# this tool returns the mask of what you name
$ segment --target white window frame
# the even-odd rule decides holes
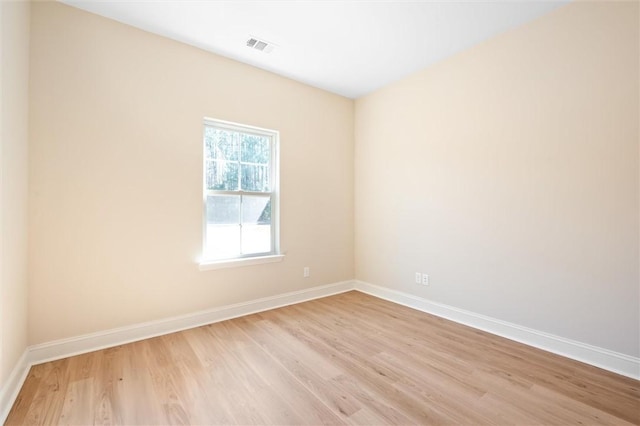
[[[202,146],[203,158],[202,162],[203,168],[202,184],[203,192],[203,234],[202,257],[199,266],[201,270],[207,270],[275,262],[281,261],[284,257],[280,252],[279,236],[280,232],[279,209],[279,131],[204,117]],[[208,195],[259,196],[270,195],[271,211],[271,251],[259,253],[244,254],[229,258],[206,258],[207,238],[207,199]],[[207,127],[213,127],[218,129],[227,130],[266,137],[270,138],[270,192],[260,192],[237,190],[207,190],[207,156],[204,135]],[[240,225],[242,228],[242,217]]]

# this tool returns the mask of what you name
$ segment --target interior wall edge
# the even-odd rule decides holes
[[[633,379],[640,380],[640,358],[635,357],[533,329],[429,300],[421,297],[362,281],[356,279],[355,284],[356,290],[388,301],[402,305],[502,337],[578,361],[622,375]]]
[[[0,425],[8,412],[9,404],[17,395],[25,376],[25,358],[27,351],[27,305],[28,279],[27,259],[28,163],[28,118],[30,19],[30,2],[26,1],[0,2],[0,120]]]
[[[0,424],[4,424],[11,409],[16,400],[21,389],[27,377],[30,368],[32,364],[28,362],[29,348],[26,348],[10,374],[7,380],[0,389]]]

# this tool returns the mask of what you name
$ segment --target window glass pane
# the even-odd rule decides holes
[[[242,190],[260,192],[270,192],[269,169],[268,165],[261,165],[245,164],[241,164],[242,180],[241,184],[242,186]]]
[[[269,137],[247,134],[242,134],[241,139],[242,143],[241,148],[242,155],[241,156],[241,161],[247,163],[251,163],[268,164],[270,157]]]
[[[242,224],[267,224],[271,222],[271,205],[269,196],[248,196],[246,195],[242,197]]]
[[[207,223],[207,231],[205,253],[205,258],[220,259],[238,257],[241,253],[240,248],[241,236],[241,228],[239,224],[235,225],[215,225]]]
[[[234,162],[217,160],[207,160],[207,168],[206,172],[207,178],[207,190],[239,190],[238,183],[238,163]]]
[[[213,258],[222,258],[237,257],[241,253],[240,249],[241,237],[240,216],[241,200],[241,196],[219,196],[207,196],[206,211],[207,215],[206,236],[206,256]]]
[[[271,225],[243,225],[242,230],[242,248],[243,254],[267,253],[271,252]]]
[[[241,135],[240,133],[221,129],[216,129],[209,127],[205,127],[205,147],[206,157],[213,159],[239,161],[239,150]]]
[[[240,207],[241,197],[233,195],[211,195],[207,197],[207,223],[219,225],[226,224],[240,224]]]
[[[242,250],[244,254],[271,252],[271,206],[270,197],[266,196],[243,196],[242,203]]]
[[[209,127],[205,127],[205,134],[204,138],[205,144],[205,154],[207,159],[215,158],[215,139],[214,134],[215,130]]]
[[[275,249],[274,245],[274,234],[278,231],[273,227],[271,199],[275,199],[273,173],[277,171],[272,163],[272,150],[277,142],[277,133],[269,131],[255,131],[245,126],[205,119],[204,134],[205,198],[206,236],[205,257],[211,259],[222,259],[235,258],[245,255],[272,253]],[[242,195],[247,193],[255,193],[260,195]]]

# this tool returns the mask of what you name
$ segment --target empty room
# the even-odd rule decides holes
[[[639,1],[472,1],[283,0],[245,1],[0,0],[0,424],[243,425],[480,425],[640,425],[640,5]]]

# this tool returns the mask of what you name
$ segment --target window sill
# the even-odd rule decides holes
[[[202,271],[213,270],[227,268],[241,267],[260,264],[279,262],[283,260],[285,256],[281,254],[277,255],[272,255],[256,257],[235,259],[215,261],[204,261],[199,264],[199,270]]]

